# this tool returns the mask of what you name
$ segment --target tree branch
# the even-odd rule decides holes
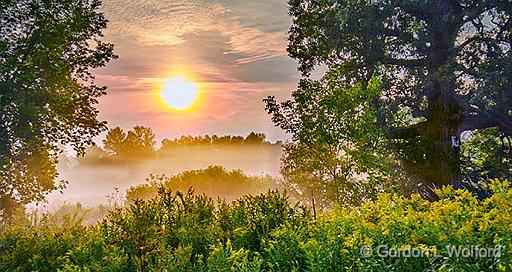
[[[459,126],[460,132],[465,131],[470,131],[494,127],[498,128],[507,136],[512,136],[512,116],[499,116],[490,111],[481,111],[481,113],[464,116]],[[420,135],[422,131],[425,131],[428,121],[424,121],[407,127],[403,127],[389,128],[387,131],[387,135],[389,139],[411,139]]]
[[[457,69],[459,69],[462,73],[473,77],[476,78],[478,77],[478,73],[474,70],[470,70],[472,69],[466,67],[462,64],[458,64],[460,65],[457,65]]]
[[[397,5],[404,10],[404,11],[421,20],[428,22],[431,18],[430,13],[431,10],[428,9],[424,6],[419,3],[419,1],[407,0],[399,0],[398,2],[397,0]]]
[[[429,61],[425,58],[421,59],[399,59],[393,58],[386,56],[382,56],[380,60],[381,63],[384,64],[395,65],[399,66],[412,67],[416,67],[427,66]]]
[[[410,139],[418,136],[422,134],[420,132],[424,130],[426,125],[426,121],[423,122],[411,125],[407,127],[401,127],[389,128],[387,132],[387,135],[389,139]]]
[[[495,123],[489,118],[485,115],[481,114],[472,114],[474,115],[464,116],[463,118],[460,125],[460,131],[471,131],[475,130],[488,128],[496,126],[495,125]]]
[[[459,13],[463,13],[464,11],[464,9],[460,2],[461,1],[455,0],[448,0],[449,3],[453,9],[455,11]]]
[[[502,116],[495,113],[491,111],[483,110],[478,110],[478,113],[467,116],[464,117],[460,125],[460,131],[469,131],[488,128],[495,127],[499,128],[507,137],[512,135],[512,116]]]
[[[481,41],[479,42],[484,42],[488,44],[493,42],[497,42],[498,40],[494,38],[487,37],[483,37],[479,35],[475,35],[465,40],[465,41],[455,48],[457,52],[459,52],[463,50],[466,46],[474,42]]]

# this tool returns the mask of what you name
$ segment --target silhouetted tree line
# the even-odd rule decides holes
[[[273,144],[266,140],[266,134],[260,133],[250,132],[246,137],[238,136],[225,135],[225,136],[210,135],[198,136],[183,136],[179,138],[172,140],[166,139],[162,140],[162,150],[163,150],[177,146],[186,145],[244,145],[242,144],[250,145],[254,145]],[[281,142],[279,141],[274,144],[281,144]]]
[[[155,134],[150,127],[136,126],[131,131],[125,132],[122,128],[117,127],[108,131],[105,139],[103,140],[104,150],[110,154],[121,156],[131,156],[135,155],[140,156],[149,156],[154,154],[155,150]]]
[[[214,135],[194,136],[187,135],[174,139],[170,139],[166,138],[162,140],[160,146],[157,147],[156,136],[151,128],[142,126],[134,126],[130,131],[125,131],[119,127],[114,128],[109,130],[103,142],[103,146],[94,145],[88,149],[85,159],[136,159],[152,157],[160,155],[165,155],[179,148],[184,147],[200,146],[205,147],[232,146],[253,146],[276,145],[282,145],[281,140],[274,143],[267,141],[265,134],[252,132],[245,136],[233,136],[229,135],[221,136]]]

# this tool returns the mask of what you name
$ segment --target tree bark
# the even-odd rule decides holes
[[[444,1],[433,1],[432,12],[428,18],[424,18],[430,25],[431,45],[429,49],[427,68],[430,79],[430,85],[427,90],[427,100],[426,121],[412,126],[406,129],[396,129],[389,135],[393,138],[408,139],[419,142],[414,144],[419,149],[411,152],[423,152],[423,157],[416,157],[416,161],[411,162],[411,167],[415,167],[414,172],[426,183],[434,185],[444,185],[456,181],[460,181],[460,150],[459,145],[463,110],[461,104],[456,95],[455,59],[454,50],[457,35],[463,20],[458,11],[453,9],[450,2]]]

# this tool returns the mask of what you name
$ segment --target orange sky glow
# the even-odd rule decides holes
[[[265,111],[262,99],[269,95],[275,95],[279,98],[287,98],[299,80],[295,61],[289,58],[286,53],[287,33],[290,23],[285,1],[278,0],[257,1],[242,0],[234,1],[199,1],[189,0],[167,1],[104,0],[104,12],[110,22],[104,39],[113,43],[119,59],[95,72],[97,82],[108,86],[108,95],[99,100],[100,118],[108,122],[109,127],[120,126],[126,130],[135,125],[149,126],[154,129],[159,139],[166,137],[172,138],[187,135],[219,134],[245,135],[251,131],[265,132],[271,141],[287,138],[280,129],[274,127]],[[180,76],[199,85],[199,97],[190,110],[176,111],[166,106],[159,95],[164,82],[176,76]]]

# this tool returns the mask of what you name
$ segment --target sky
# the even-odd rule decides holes
[[[279,99],[287,99],[299,80],[296,62],[287,56],[286,48],[288,31],[291,21],[287,13],[286,0],[168,0],[104,0],[103,12],[110,21],[103,40],[115,43],[115,51],[119,58],[95,72],[97,83],[108,86],[108,94],[99,100],[100,119],[108,121],[108,126],[128,129],[136,125],[143,125],[153,128],[159,139],[191,135],[218,134],[245,135],[252,131],[265,133],[270,140],[285,139],[284,133],[273,125],[265,111],[262,99],[269,95],[274,95]],[[198,83],[200,95],[193,108],[186,111],[174,111],[164,106],[159,95],[163,82],[175,76],[181,76]]]

